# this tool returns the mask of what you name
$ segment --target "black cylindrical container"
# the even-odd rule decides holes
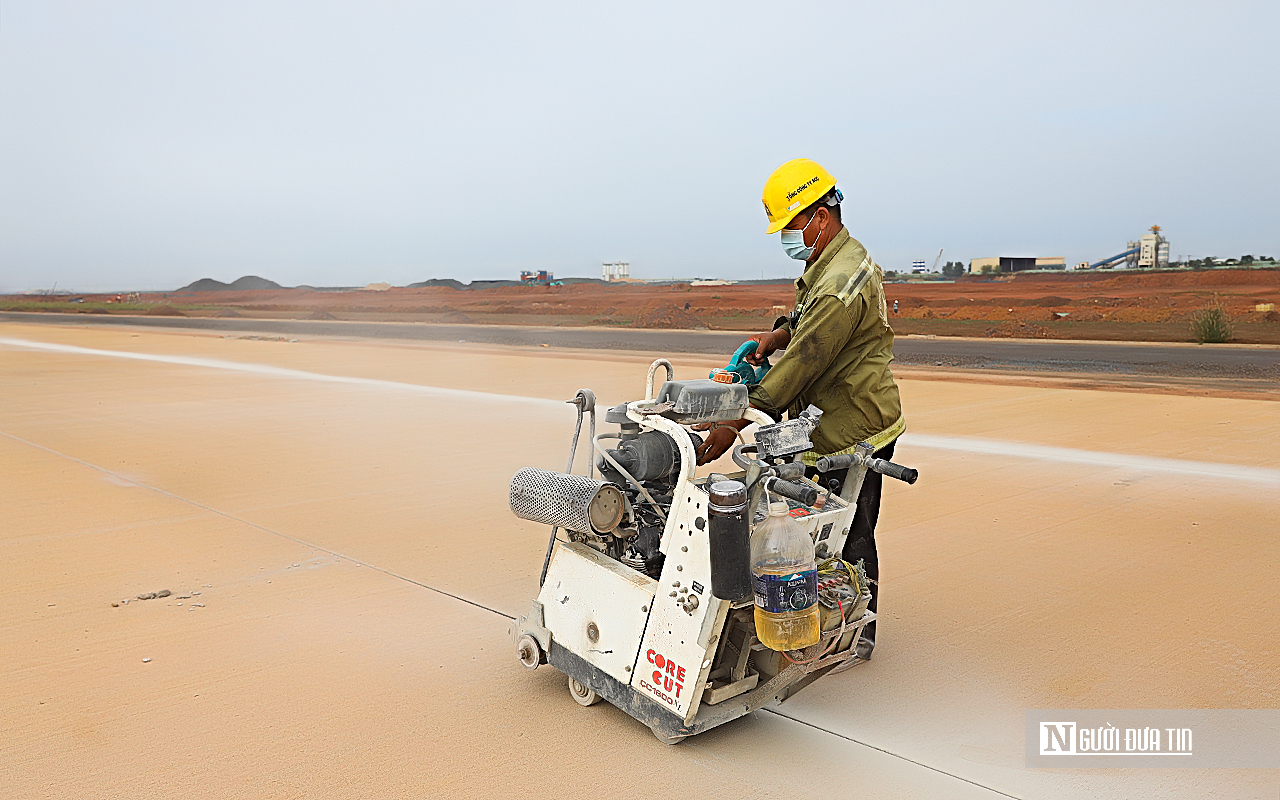
[[[709,520],[708,530],[710,554],[711,590],[714,597],[730,601],[746,600],[753,595],[752,576],[750,568],[750,529],[746,506],[746,488],[740,481],[727,480],[714,483],[710,486]]]

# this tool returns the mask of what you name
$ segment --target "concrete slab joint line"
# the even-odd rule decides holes
[[[512,620],[512,616],[472,600],[445,591],[371,563],[361,561],[346,554],[331,550],[249,521],[151,485],[128,478],[110,470],[27,440],[4,431],[0,431],[0,436],[103,473],[114,478],[145,489],[254,529],[351,562],[404,582],[417,586]]]
[[[906,445],[979,454],[1107,467],[1126,468],[1266,484],[1280,485],[1280,470],[1236,465],[1082,450],[978,438],[938,436],[908,432],[902,439]],[[444,388],[374,379],[332,375],[268,366],[202,358],[103,350],[5,337],[0,337],[0,345],[13,347],[96,357],[112,357],[215,369],[280,378],[346,384],[374,388],[408,391],[445,398],[525,403],[558,409],[565,407],[562,401],[540,398]]]
[[[766,708],[761,710],[796,723],[887,755],[986,790],[1000,796],[1021,800],[1016,796],[938,768],[883,748],[863,742],[846,735],[785,714],[774,708]]]

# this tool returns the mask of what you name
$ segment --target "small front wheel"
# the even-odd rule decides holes
[[[588,707],[598,703],[601,699],[597,693],[578,681],[572,677],[569,677],[568,682],[569,693],[576,702],[584,707]]]
[[[542,651],[536,639],[531,634],[523,634],[516,642],[517,658],[526,669],[535,670],[542,662]]]

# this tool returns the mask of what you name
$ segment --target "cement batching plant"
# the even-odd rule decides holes
[[[1128,241],[1125,251],[1106,259],[1094,263],[1082,262],[1076,269],[1114,268],[1121,263],[1127,268],[1168,268],[1170,247],[1167,239],[1161,235],[1161,226],[1153,225],[1148,233],[1143,235],[1138,242]]]

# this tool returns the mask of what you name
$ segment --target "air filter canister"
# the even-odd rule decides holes
[[[620,490],[612,484],[582,476],[526,467],[516,473],[510,481],[509,502],[512,513],[523,519],[582,532],[593,531],[604,533],[616,529],[621,522],[624,512],[624,501]]]

